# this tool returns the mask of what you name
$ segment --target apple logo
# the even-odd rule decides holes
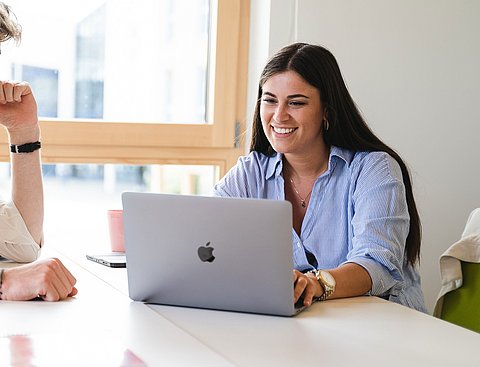
[[[208,247],[210,246],[210,242],[209,242],[204,246],[200,246],[198,249],[198,255],[201,261],[204,262],[213,262],[215,258],[214,254],[213,256],[213,252],[214,248],[212,247]]]

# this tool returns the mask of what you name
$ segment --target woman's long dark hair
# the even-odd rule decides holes
[[[270,156],[275,153],[263,130],[260,115],[260,105],[263,85],[267,79],[276,74],[287,71],[294,71],[298,74],[307,82],[319,90],[321,101],[325,108],[329,124],[329,130],[323,130],[324,142],[329,146],[333,145],[355,151],[382,151],[387,153],[395,159],[400,166],[406,191],[406,198],[410,220],[410,227],[406,242],[406,260],[413,266],[420,258],[421,230],[421,225],[413,194],[411,179],[406,165],[398,154],[378,138],[367,125],[349,93],[344,82],[338,65],[333,55],[323,47],[302,43],[296,43],[283,48],[270,59],[263,71],[259,83],[258,98],[254,115],[252,138],[250,151],[257,151]]]

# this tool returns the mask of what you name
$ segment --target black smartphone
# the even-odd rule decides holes
[[[109,253],[107,254],[99,254],[91,255],[87,254],[86,257],[87,259],[92,261],[109,267],[116,268],[125,268],[126,266],[126,258],[124,253]]]

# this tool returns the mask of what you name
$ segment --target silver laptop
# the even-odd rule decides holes
[[[149,303],[288,316],[298,313],[300,309],[294,307],[292,275],[293,264],[292,249],[292,211],[290,202],[273,200],[226,198],[127,192],[122,194],[129,294],[131,299]]]

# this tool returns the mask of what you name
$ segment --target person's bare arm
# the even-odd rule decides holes
[[[41,244],[43,233],[43,220],[44,214],[43,189],[39,149],[30,153],[11,153],[12,177],[12,200],[19,211],[31,235],[37,243]],[[28,83],[0,82],[0,124],[4,126],[8,132],[10,144],[19,145],[35,142],[40,139],[40,131],[38,123],[36,102]]]

